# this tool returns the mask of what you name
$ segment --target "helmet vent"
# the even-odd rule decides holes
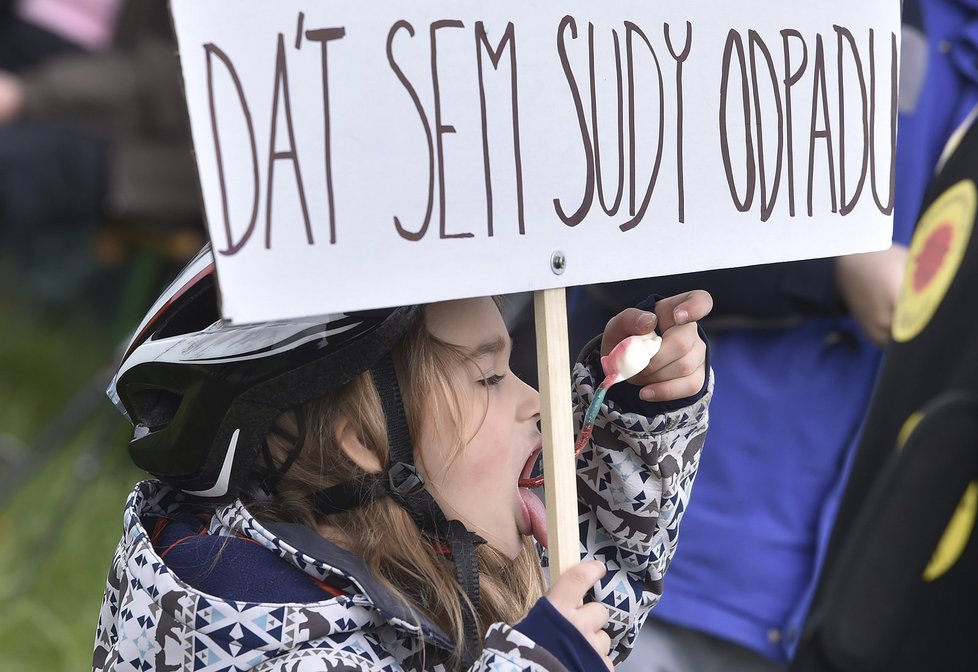
[[[159,339],[201,331],[214,323],[219,317],[216,288],[212,278],[208,276],[200,281],[199,285],[181,301],[179,306],[175,305],[158,329],[154,338]]]
[[[176,414],[182,400],[181,396],[168,390],[158,389],[144,389],[130,393],[130,408],[135,423],[153,429],[163,427],[170,423]]]

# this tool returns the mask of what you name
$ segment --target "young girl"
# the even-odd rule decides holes
[[[612,319],[574,368],[575,405],[583,414],[604,376],[599,358],[627,336],[661,331],[662,347],[643,372],[610,390],[577,466],[582,562],[546,588],[537,547],[547,544],[543,505],[526,486],[541,451],[539,394],[509,371],[510,340],[496,302],[486,298],[256,325],[230,325],[218,319],[211,254],[206,249],[162,295],[136,332],[108,394],[136,427],[129,449],[136,464],[162,479],[138,484],[126,507],[124,536],[114,557],[100,615],[93,666],[97,670],[598,670],[624,658],[648,611],[658,600],[705,437],[710,389],[706,349],[695,324],[712,308],[709,295],[699,291],[659,301],[652,312],[630,308]]]

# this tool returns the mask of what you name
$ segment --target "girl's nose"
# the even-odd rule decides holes
[[[539,417],[541,411],[540,394],[535,388],[520,379],[520,383],[522,386],[520,408],[520,414],[521,418],[532,419]]]

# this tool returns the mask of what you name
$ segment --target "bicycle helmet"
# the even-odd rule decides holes
[[[220,319],[213,257],[208,244],[159,297],[136,330],[106,393],[135,427],[128,451],[136,465],[192,496],[217,502],[231,500],[252,484],[253,464],[280,412],[296,408],[301,428],[290,456],[280,468],[278,477],[291,465],[303,442],[301,405],[338,388],[368,370],[378,390],[387,425],[390,459],[386,471],[313,492],[310,504],[325,514],[353,509],[387,495],[408,512],[426,537],[448,544],[460,589],[477,609],[479,602],[479,572],[474,549],[485,541],[456,520],[447,520],[414,464],[413,452],[391,350],[423,313],[420,306],[354,312],[285,321],[235,325]],[[466,635],[463,658],[467,668],[481,648],[473,612],[463,612]]]
[[[196,256],[159,297],[136,330],[106,393],[135,427],[128,449],[136,465],[191,495],[216,501],[232,500],[248,480],[258,449],[280,413],[342,386],[380,361],[421,315],[420,306],[364,311],[257,324],[233,324],[220,319],[213,258],[209,244]]]

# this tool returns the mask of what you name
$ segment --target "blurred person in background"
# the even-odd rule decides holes
[[[978,324],[971,316],[978,297],[978,236],[974,235],[978,177],[977,106],[948,142],[926,196],[909,251],[903,285],[893,318],[892,341],[888,344],[826,552],[817,589],[790,672],[837,672],[947,670],[978,670],[978,604],[972,598],[978,585],[978,530],[975,526],[978,480]]]
[[[643,629],[634,655],[618,668],[620,672],[781,671],[793,655],[806,616],[881,359],[901,286],[909,240],[944,143],[978,100],[978,0],[904,0],[893,245],[886,251],[836,258],[726,270],[581,288],[568,292],[572,353],[582,344],[583,335],[598,329],[615,313],[654,284],[656,291],[673,294],[695,286],[712,292],[715,310],[704,324],[712,345],[711,363],[718,381],[712,408],[709,456],[703,460],[682,535],[682,547],[670,569],[670,583],[660,604]],[[521,340],[525,325],[516,324],[513,340]]]
[[[177,56],[166,3],[159,0],[0,0],[0,241],[9,250],[23,248],[52,233],[93,234],[108,221],[169,226],[197,221],[198,200],[188,123]],[[187,248],[194,251],[202,241],[195,239]]]

